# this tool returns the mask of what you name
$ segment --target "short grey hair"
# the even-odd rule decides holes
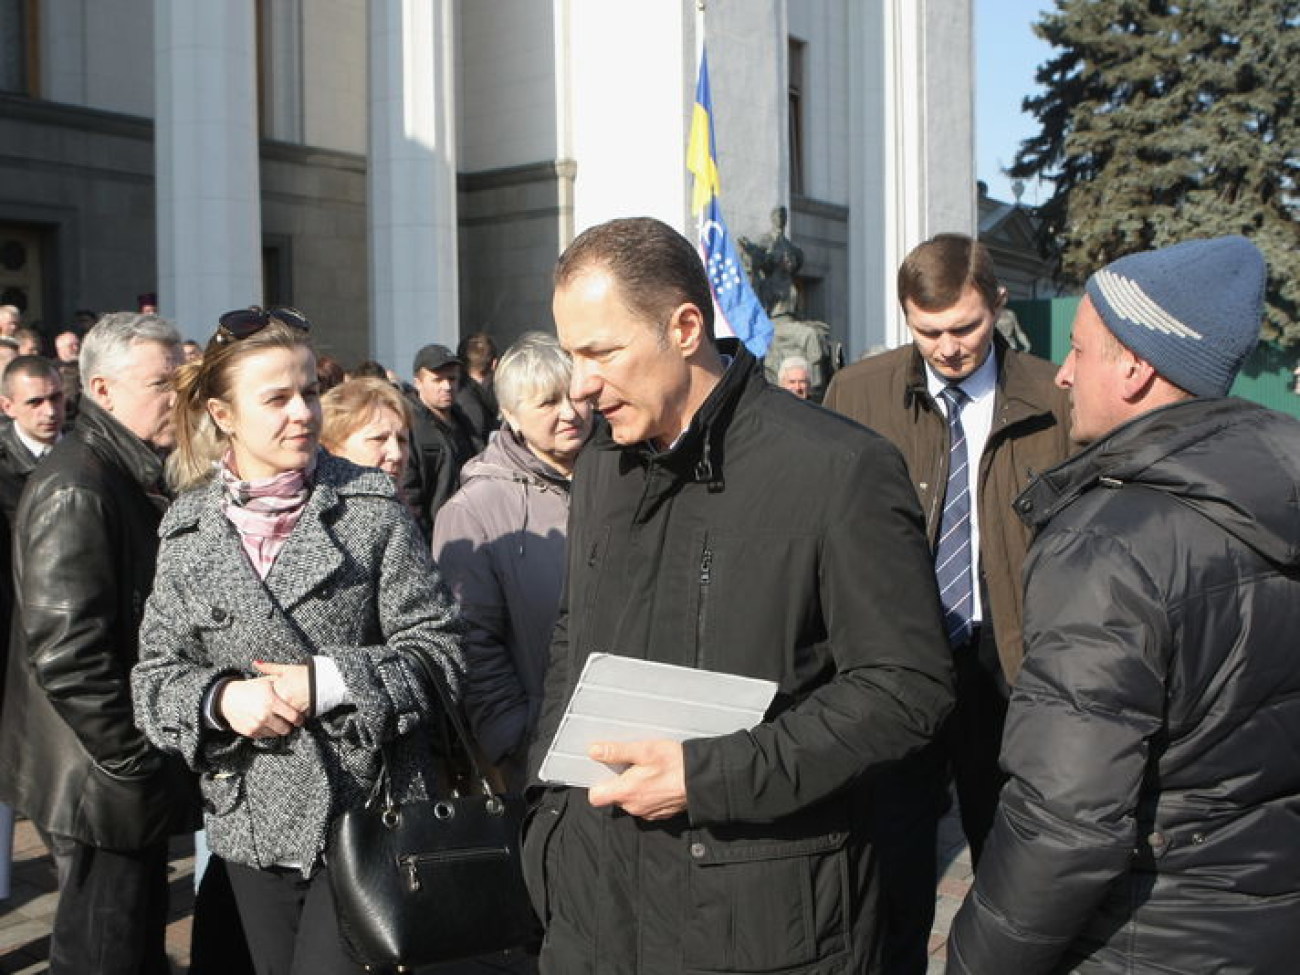
[[[494,389],[500,406],[503,410],[516,411],[527,398],[543,394],[567,392],[572,372],[572,361],[554,335],[539,331],[529,331],[511,345],[501,357],[494,374]]]
[[[798,368],[802,368],[811,375],[811,366],[809,362],[805,357],[799,356],[791,356],[781,360],[778,370],[778,377],[783,377],[788,370]]]
[[[139,342],[155,342],[173,348],[181,343],[181,335],[170,321],[156,315],[131,312],[114,312],[103,315],[87,333],[82,342],[79,358],[80,375],[84,387],[95,375],[114,379],[124,370],[132,345]]]

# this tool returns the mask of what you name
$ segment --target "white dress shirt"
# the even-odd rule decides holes
[[[957,384],[970,400],[961,410],[961,421],[966,440],[968,462],[967,472],[971,503],[971,550],[976,561],[980,550],[979,482],[980,461],[990,435],[994,414],[997,374],[996,354],[992,345],[984,362],[968,377]],[[926,365],[927,390],[945,417],[947,410],[946,401],[938,394],[946,387],[953,384]],[[973,581],[973,622],[982,623],[983,611],[978,572],[978,560],[971,565],[975,573]]]
[[[38,462],[47,453],[52,449],[52,445],[44,443],[28,436],[24,430],[15,422],[13,426],[14,431],[20,441]]]

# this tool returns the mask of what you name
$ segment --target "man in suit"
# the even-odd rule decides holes
[[[6,542],[22,489],[31,470],[59,439],[64,419],[65,401],[60,374],[55,364],[40,356],[21,356],[12,360],[0,375],[0,406],[8,422],[0,422],[0,512],[4,517],[4,530]],[[0,559],[9,560],[8,543]],[[10,582],[7,571],[0,585]]]
[[[1004,780],[997,760],[1010,688],[1021,661],[1021,570],[1031,536],[1010,505],[1034,474],[1060,463],[1069,453],[1067,398],[1053,383],[1055,368],[1048,362],[1011,349],[994,326],[1007,298],[984,246],[962,234],[941,234],[913,249],[898,271],[897,291],[914,342],[843,369],[830,384],[825,405],[883,434],[901,450],[926,516],[956,676],[956,703],[944,735],[929,749],[880,778],[871,813],[879,834],[886,903],[886,971],[891,975],[920,975],[926,971],[929,932],[933,921],[937,823],[947,804],[946,769],[951,766],[972,857],[978,863]]]

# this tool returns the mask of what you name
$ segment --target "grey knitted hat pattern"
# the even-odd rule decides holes
[[[1245,360],[1257,346],[1267,272],[1264,260],[1257,247],[1244,237],[1235,235],[1187,242],[1118,259],[1090,277],[1085,289],[1102,321],[1121,343],[1152,365],[1161,376],[1196,396],[1225,396]]]

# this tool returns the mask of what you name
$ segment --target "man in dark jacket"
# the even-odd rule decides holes
[[[977,866],[1004,781],[998,760],[1008,696],[1021,662],[1022,569],[1031,532],[1014,514],[1010,504],[1035,474],[1056,465],[1069,454],[1067,398],[1053,383],[1055,367],[1043,360],[1011,349],[994,326],[1007,298],[986,248],[963,234],[941,234],[912,250],[897,275],[898,296],[914,341],[903,347],[863,360],[836,374],[824,404],[884,435],[902,452],[925,514],[930,544],[939,554],[944,513],[959,495],[968,499],[968,544],[954,548],[946,570],[964,560],[970,613],[951,641],[956,680],[956,704],[940,740],[883,776],[871,811],[882,856],[886,970],[889,975],[925,975],[934,913],[938,822],[948,803],[947,770],[950,766],[958,794],[963,827]],[[954,437],[946,391],[956,388],[965,395],[958,428],[965,438]],[[956,486],[949,484],[954,446],[967,462]],[[954,585],[943,592],[945,597],[962,591]]]
[[[573,485],[567,593],[554,638],[534,764],[550,742],[586,659],[594,651],[774,680],[780,691],[764,722],[750,730],[712,738],[591,744],[591,757],[624,771],[592,789],[552,788],[542,795],[525,844],[526,873],[546,930],[541,971],[569,975],[784,971],[815,975],[876,971],[876,861],[860,821],[871,772],[927,743],[951,705],[950,666],[919,508],[898,453],[884,439],[767,384],[760,364],[736,341],[714,344],[711,291],[697,252],[686,239],[656,219],[614,220],[584,232],[560,258],[553,306],[561,342],[574,358],[571,397],[592,402],[607,424],[579,458]]]
[[[170,324],[154,316],[123,313],[106,315],[87,336],[81,355],[88,385],[78,423],[31,475],[19,506],[14,529],[15,585],[20,625],[15,627],[0,729],[0,795],[35,822],[68,856],[49,950],[52,973],[164,973],[169,970],[164,945],[167,899],[167,838],[170,826],[193,826],[184,781],[134,726],[128,675],[137,658],[137,635],[144,603],[151,589],[164,498],[160,451],[172,446],[172,374],[179,359],[179,336]]]
[[[955,920],[949,945],[949,972],[1293,972],[1300,949],[1300,764],[1300,662],[1294,635],[1300,631],[1300,423],[1225,394],[1258,337],[1266,270],[1258,250],[1241,236],[1195,241],[1123,258],[1092,276],[1074,322],[1071,351],[1057,378],[1072,394],[1071,435],[1089,448],[1037,480],[1015,503],[1019,514],[1038,531],[1026,566],[1025,659],[1010,705],[1002,760],[1010,776],[973,890]]]
[[[39,356],[21,356],[11,361],[0,375],[0,407],[5,415],[0,424],[0,652],[0,702],[3,698],[3,662],[6,658],[13,607],[12,562],[12,529],[22,491],[31,472],[59,439],[63,426],[65,402],[59,371],[51,361]]]
[[[437,512],[458,488],[460,471],[464,463],[480,451],[484,445],[476,437],[470,422],[455,400],[460,381],[462,362],[446,346],[431,344],[420,349],[415,358],[413,367],[414,383],[418,399],[413,405],[414,418],[411,441],[411,456],[403,479],[402,490],[408,504],[420,520],[426,539],[430,537]]]
[[[64,415],[64,400],[60,375],[54,364],[41,356],[25,356],[9,361],[0,377],[0,408],[5,414],[0,420],[0,706],[3,702],[4,672],[13,613],[13,593],[11,556],[13,523],[22,490],[30,473],[61,435]],[[8,863],[12,834],[12,809],[0,802],[0,861]],[[0,865],[0,900],[8,896],[7,870]]]

